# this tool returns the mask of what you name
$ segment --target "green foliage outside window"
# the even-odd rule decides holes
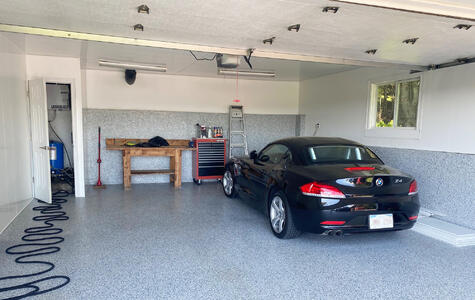
[[[396,82],[385,84],[377,85],[376,95],[376,127],[416,127],[417,123],[417,118],[420,83],[420,79],[415,79],[415,80]]]

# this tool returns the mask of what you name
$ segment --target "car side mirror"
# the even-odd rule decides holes
[[[255,160],[257,157],[257,152],[258,151],[254,150],[252,152],[251,150],[249,157],[251,158],[249,159]]]

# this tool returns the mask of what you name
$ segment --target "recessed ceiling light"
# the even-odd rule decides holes
[[[299,24],[296,24],[288,26],[288,31],[290,31],[295,30],[293,31],[298,32],[300,29],[301,25]]]
[[[264,45],[265,44],[269,44],[272,45],[274,40],[275,40],[275,37],[273,37],[263,40]]]
[[[328,12],[334,13],[334,14],[338,12],[339,8],[340,7],[332,6],[326,6],[328,7],[324,7],[322,10],[322,12],[326,13],[330,13]]]
[[[364,52],[370,55],[375,55],[377,51],[377,49],[369,49],[371,50],[367,50]]]
[[[144,26],[141,24],[137,24],[133,26],[133,29],[136,31],[144,31]]]
[[[472,26],[473,25],[463,24],[459,24],[455,26],[454,25],[454,29],[462,29],[469,30]]]
[[[403,43],[406,44],[410,44],[414,45],[417,41],[419,38],[412,38],[404,40],[403,39]]]
[[[150,12],[150,10],[148,6],[144,4],[143,4],[139,6],[138,7],[137,9],[138,13],[149,14]]]

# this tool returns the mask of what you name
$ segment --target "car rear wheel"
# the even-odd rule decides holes
[[[272,194],[269,200],[268,211],[268,215],[271,228],[275,236],[281,239],[290,239],[299,236],[301,233],[295,226],[289,206],[285,195],[282,191],[277,191]]]
[[[227,168],[223,176],[222,183],[224,193],[227,197],[232,198],[236,197],[235,184],[235,180],[234,176],[232,172],[229,168]]]

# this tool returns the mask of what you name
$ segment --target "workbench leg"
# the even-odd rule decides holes
[[[123,179],[124,189],[130,189],[131,187],[131,158],[130,153],[128,150],[124,150],[123,153]]]
[[[174,172],[175,176],[174,183],[175,188],[181,187],[181,162],[182,154],[180,150],[176,150],[175,153],[175,157]]]
[[[174,173],[175,167],[175,156],[170,156],[170,171],[171,169]],[[175,179],[175,175],[174,174],[170,174],[170,183],[174,183]]]

